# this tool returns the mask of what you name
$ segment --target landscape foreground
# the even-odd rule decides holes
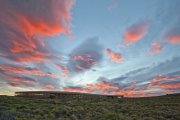
[[[48,99],[18,97],[0,96],[0,120],[180,120],[180,94],[176,94],[172,95],[167,95],[159,97],[139,98],[134,98],[112,99],[90,99],[80,98],[82,99],[74,98],[53,99],[47,98]]]

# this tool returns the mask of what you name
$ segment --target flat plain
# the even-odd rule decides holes
[[[97,98],[91,99],[65,98],[61,99],[61,98],[57,99],[43,98],[34,98],[7,96],[0,96],[0,120],[180,120],[180,94],[175,94],[173,95],[168,95],[156,97],[136,98],[111,99],[95,99]]]

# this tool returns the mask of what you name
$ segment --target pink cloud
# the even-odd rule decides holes
[[[40,34],[49,36],[53,36],[59,34],[71,32],[69,31],[71,16],[70,11],[74,3],[74,0],[58,0],[54,1],[42,0],[38,0],[40,1],[33,0],[27,4],[26,2],[21,2],[20,4],[16,4],[16,6],[11,4],[9,4],[8,0],[6,1],[8,2],[1,2],[1,7],[4,8],[4,9],[1,14],[2,15],[0,16],[5,18],[0,20],[3,21],[1,22],[11,25],[21,32],[24,32],[27,36],[31,36],[36,34]],[[8,15],[4,13],[3,12],[4,11],[5,11],[10,14],[12,14],[13,15]],[[40,6],[38,5],[43,5],[42,7],[38,8]],[[31,10],[27,9],[29,8],[33,10]]]
[[[159,84],[149,84],[149,88],[158,88],[162,90],[167,93],[170,92],[172,92],[180,89],[180,83],[163,83]]]
[[[173,80],[180,79],[180,76],[168,76],[164,75],[160,75],[156,77],[151,80],[151,83],[155,83],[164,81]]]
[[[180,44],[180,35],[170,35],[166,37],[165,40],[167,42],[173,44]]]
[[[37,80],[29,77],[23,76],[13,75],[9,72],[3,72],[1,73],[0,74],[5,80],[6,78],[6,82],[9,86],[10,85],[14,87],[24,86],[28,86],[31,85],[31,86],[35,84],[36,81]]]
[[[127,45],[131,44],[132,43],[136,42],[140,40],[147,34],[149,25],[147,22],[140,22],[138,23],[137,23],[133,25],[128,27],[125,32],[124,35],[124,44]]]
[[[54,89],[55,88],[54,85],[50,84],[45,85],[45,88],[50,89]]]
[[[113,51],[110,49],[106,49],[106,52],[110,60],[114,62],[119,63],[123,61],[124,59],[120,53],[117,53]]]
[[[33,68],[29,68],[17,66],[5,65],[0,65],[0,70],[4,71],[8,73],[21,74],[25,74],[37,76],[49,77],[54,78],[58,78],[59,76],[53,73],[47,73],[39,69]]]
[[[150,55],[155,54],[160,54],[160,52],[161,52],[163,48],[161,44],[158,42],[153,42],[151,47],[148,51],[148,52]]]
[[[71,29],[70,31],[71,25],[71,9],[75,1],[73,0],[38,0],[32,0],[27,2],[25,1],[17,2],[15,5],[12,0],[8,0],[4,1],[0,1],[0,8],[2,9],[0,12],[0,23],[2,24],[2,28],[0,42],[0,49],[2,53],[6,54],[6,58],[13,60],[17,62],[42,62],[47,61],[48,58],[53,56],[52,55],[51,53],[47,52],[47,45],[45,49],[45,46],[44,37],[52,37],[52,36],[64,34],[70,37],[71,37]],[[6,42],[3,41],[6,40]]]
[[[88,88],[64,88],[63,91],[70,92],[79,92],[88,93],[92,92],[92,90]]]
[[[81,92],[92,93],[96,93],[97,91],[104,94],[109,94],[110,92],[108,91],[113,90],[117,90],[120,88],[118,86],[109,84],[110,83],[104,82],[99,82],[101,83],[91,84],[85,84],[87,85],[83,88],[77,87],[68,88],[64,88],[63,90],[69,92]]]
[[[147,94],[147,90],[142,89],[136,90],[132,90],[129,89],[125,90],[120,90],[114,93],[116,95],[122,95],[128,97],[137,97],[135,96],[142,97],[147,96],[148,92]]]
[[[180,84],[175,82],[168,82],[170,81],[174,81],[178,79],[180,79],[180,76],[178,75],[170,76],[164,75],[160,75],[158,76],[153,78],[148,85],[148,88],[152,89],[153,88],[158,88],[164,90],[166,92],[172,91],[176,90],[180,88]]]
[[[162,84],[155,86],[162,89],[180,89],[180,83],[165,83],[167,84]]]
[[[120,88],[114,85],[110,85],[109,83],[103,82],[102,83],[92,84],[87,84],[86,86],[91,89],[98,89],[102,90],[107,89],[118,89]]]

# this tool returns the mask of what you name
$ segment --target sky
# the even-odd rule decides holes
[[[0,3],[0,88],[0,94],[12,95],[17,91],[33,91],[42,90],[55,91],[78,92],[100,94],[123,95],[127,97],[136,97],[153,96],[176,93],[180,93],[180,15],[178,11],[180,11],[180,0],[138,0],[134,1],[130,0],[37,0],[1,0]]]

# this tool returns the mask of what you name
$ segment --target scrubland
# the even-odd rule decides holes
[[[45,98],[47,99],[37,98],[15,97],[4,96],[0,96],[0,120],[180,120],[180,94],[173,95],[168,95],[159,97],[139,98],[135,98],[113,99],[85,99],[71,98],[55,99]]]

